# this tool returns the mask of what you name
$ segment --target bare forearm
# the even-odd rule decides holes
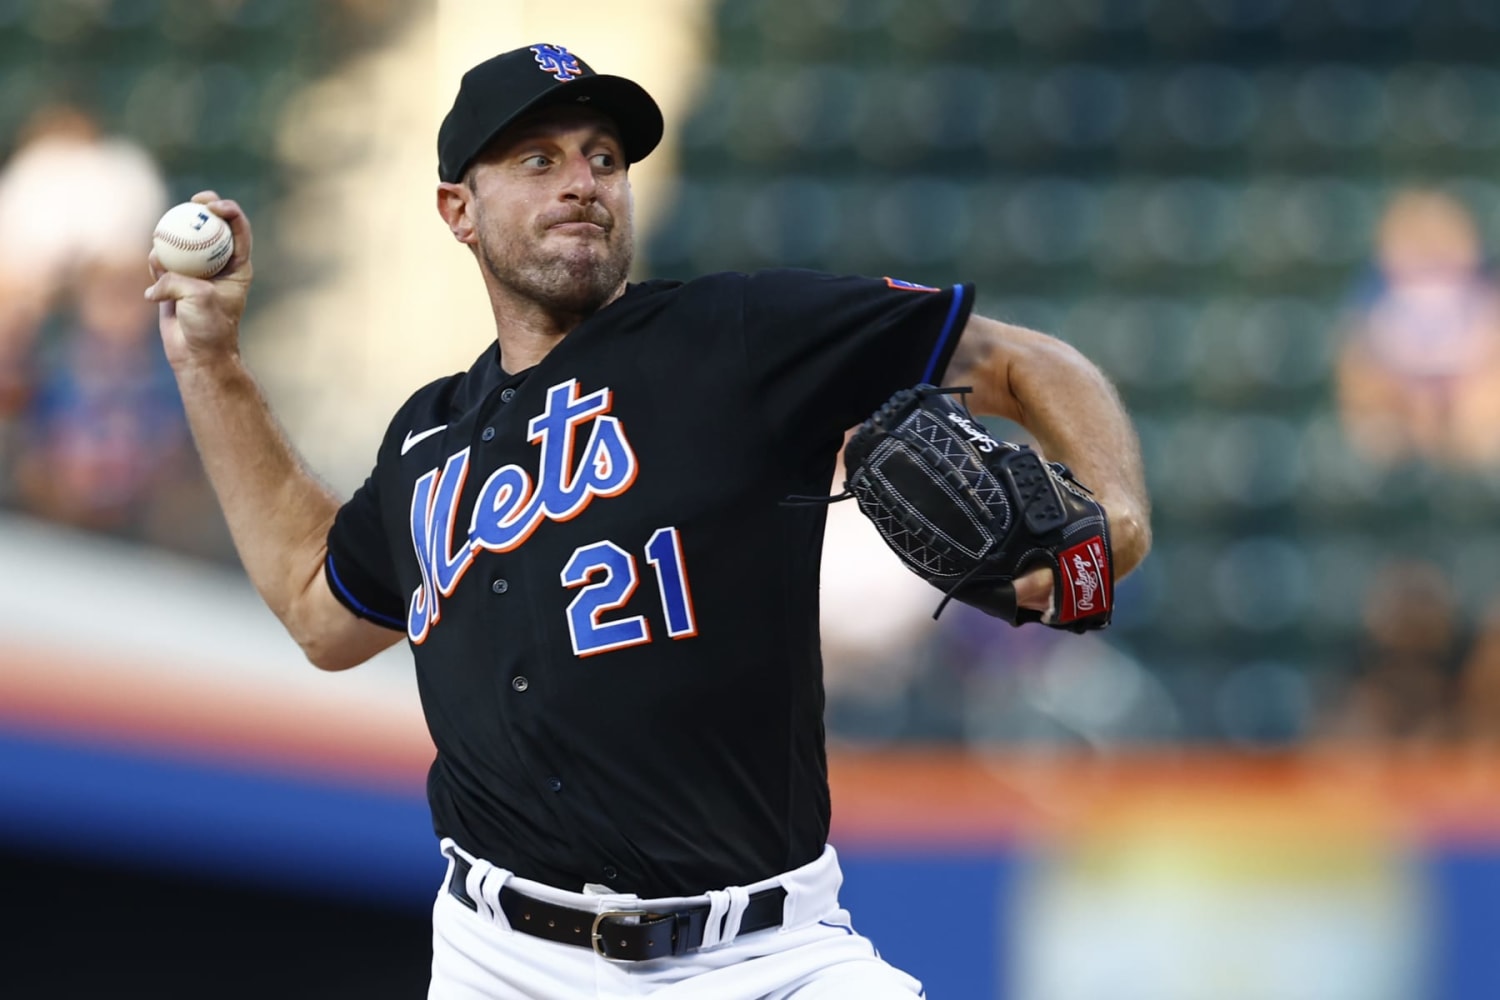
[[[1023,356],[1011,366],[1010,383],[1019,407],[1019,422],[1034,435],[1045,456],[1068,465],[1083,484],[1093,489],[1109,515],[1117,572],[1123,576],[1141,562],[1150,546],[1149,505],[1138,438],[1115,389],[1103,375],[1069,346],[1053,340],[1051,346]]]
[[[273,612],[300,638],[296,612],[300,601],[321,571],[326,535],[339,505],[337,498],[308,472],[269,409],[260,388],[237,354],[178,370],[178,380],[194,439],[249,577]]]
[[[1151,546],[1150,511],[1138,438],[1116,389],[1096,366],[1070,345],[1040,333],[974,316],[949,369],[948,383],[974,385],[972,404],[976,411],[1015,420],[1030,432],[1047,458],[1068,464],[1079,480],[1094,492],[1109,514],[1117,575],[1123,576],[1142,560]]]
[[[354,666],[397,641],[399,634],[356,617],[335,597],[322,578],[327,535],[340,503],[302,464],[238,353],[239,326],[253,277],[251,225],[238,204],[205,190],[192,200],[227,221],[233,235],[233,252],[223,270],[209,280],[166,271],[155,251],[147,258],[154,280],[144,297],[158,304],[163,347],[175,373],[196,444],[246,570],[261,595],[314,665],[333,670]]]

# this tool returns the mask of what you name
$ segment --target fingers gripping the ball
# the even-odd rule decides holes
[[[163,341],[173,365],[234,350],[252,276],[250,223],[239,205],[208,190],[195,195],[193,200],[173,208],[161,220],[147,262],[155,282],[145,291],[145,299],[160,304]]]
[[[168,272],[195,278],[212,278],[222,281],[234,277],[248,283],[252,240],[248,219],[237,201],[220,198],[214,191],[202,191],[191,200],[172,207],[162,216],[153,234],[153,245],[147,262],[154,279]]]
[[[153,235],[153,244],[146,263],[155,284],[145,293],[148,300],[162,302],[181,299],[190,294],[206,294],[210,287],[239,285],[239,289],[224,287],[224,291],[243,298],[252,277],[251,258],[252,237],[248,219],[236,201],[220,198],[213,190],[197,193],[192,200],[173,207],[164,214]],[[190,279],[184,282],[164,279],[174,275]],[[212,285],[194,284],[211,279]]]
[[[234,200],[221,198],[214,191],[203,191],[193,197],[192,202],[208,207],[228,225],[233,239],[233,246],[228,262],[216,278],[241,277],[248,281],[252,244],[252,234],[248,219],[240,205]]]
[[[210,278],[222,271],[229,262],[234,249],[233,235],[227,222],[204,205],[194,202],[187,202],[171,207],[159,220],[153,234],[153,252],[160,266],[168,271],[196,278]]]

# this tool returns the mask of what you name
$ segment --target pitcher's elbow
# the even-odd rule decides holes
[[[349,669],[364,661],[367,657],[354,655],[350,650],[316,636],[298,638],[298,643],[305,657],[314,667],[327,672],[336,672]]]
[[[1139,566],[1149,552],[1152,544],[1152,534],[1149,517],[1143,513],[1132,510],[1120,511],[1112,510],[1109,516],[1112,553],[1115,565],[1115,576],[1118,581]]]

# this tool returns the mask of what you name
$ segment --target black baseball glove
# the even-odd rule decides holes
[[[946,594],[933,617],[939,615],[949,599],[956,599],[1016,625],[1034,621],[1076,633],[1105,627],[1111,620],[1114,582],[1108,521],[1103,508],[1063,464],[1044,462],[1032,448],[991,438],[952,394],[964,391],[923,384],[898,392],[855,431],[845,448],[846,488],[892,549],[910,569]],[[1041,564],[1051,568],[1055,583],[1052,607],[1046,614],[1018,607],[1012,579]]]

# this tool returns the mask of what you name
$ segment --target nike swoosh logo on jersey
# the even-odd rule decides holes
[[[444,430],[448,425],[444,424],[433,427],[415,435],[409,430],[403,442],[400,453],[402,455],[407,454],[417,443]]]

